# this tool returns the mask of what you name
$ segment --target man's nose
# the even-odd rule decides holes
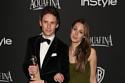
[[[47,25],[47,28],[50,28],[51,26],[51,24],[49,22]]]

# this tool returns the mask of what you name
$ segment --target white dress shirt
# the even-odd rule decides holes
[[[51,43],[50,41],[50,44],[47,44],[47,42],[44,42],[40,43],[40,66],[42,69],[42,65],[47,52],[55,36],[56,35],[53,35],[50,37],[46,39],[50,39]],[[44,34],[43,37],[45,38]]]

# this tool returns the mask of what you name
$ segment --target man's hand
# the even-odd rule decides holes
[[[36,80],[35,81],[31,81],[28,83],[44,83],[44,80]]]
[[[31,75],[31,80],[40,80],[40,76],[39,69],[38,65],[32,65],[31,66],[30,65],[28,69],[29,73],[30,77]]]

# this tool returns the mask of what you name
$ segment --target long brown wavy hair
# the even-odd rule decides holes
[[[75,53],[77,63],[76,66],[76,71],[83,72],[85,71],[85,67],[89,56],[91,51],[90,39],[89,30],[89,26],[85,20],[86,19],[80,18],[82,19],[79,19],[73,22],[72,27],[77,23],[79,22],[80,23],[84,25],[83,29],[84,27],[84,36],[85,36],[82,40],[80,44],[77,46],[74,55]]]

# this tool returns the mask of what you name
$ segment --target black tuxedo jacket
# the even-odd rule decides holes
[[[68,46],[65,44],[60,40],[56,37],[55,37],[50,46],[46,55],[45,56],[43,63],[42,68],[40,68],[40,46],[41,36],[40,35],[33,37],[29,38],[28,43],[26,55],[23,66],[24,72],[25,74],[28,78],[29,80],[28,67],[30,63],[29,64],[29,60],[31,56],[31,55],[35,55],[37,58],[39,66],[41,79],[45,80],[48,83],[57,83],[54,80],[54,75],[57,73],[62,73],[64,75],[64,79],[65,79],[63,83],[68,83],[69,79],[69,66],[68,51]]]

